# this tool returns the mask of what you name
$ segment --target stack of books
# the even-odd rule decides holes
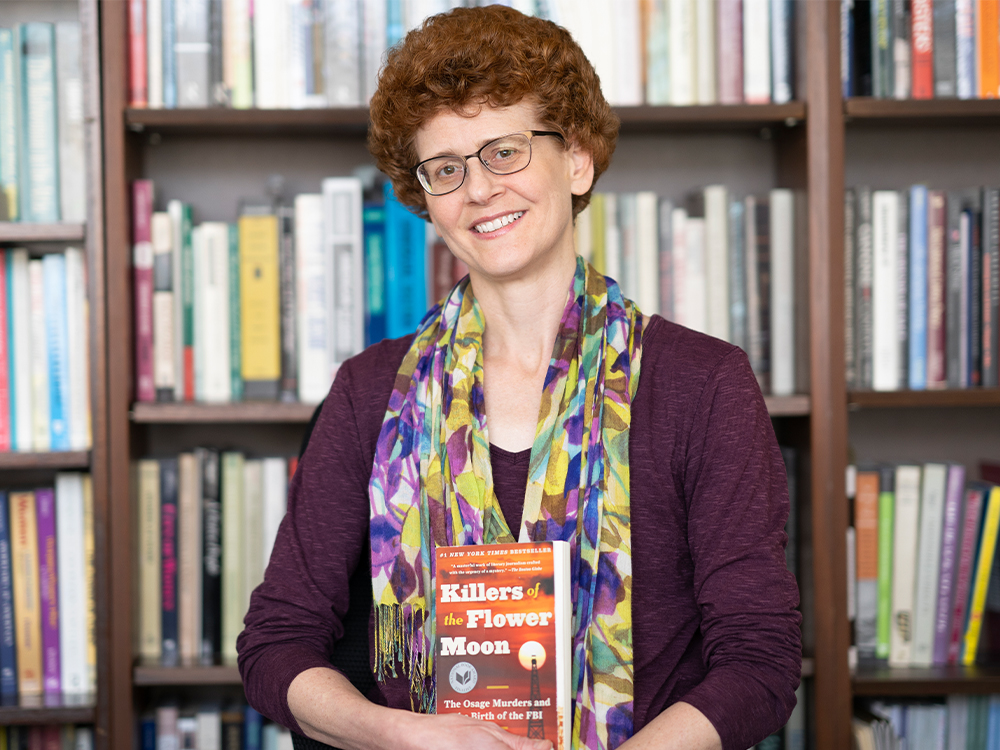
[[[998,319],[1000,304],[1000,189],[989,187],[950,191],[934,190],[918,184],[906,190],[874,190],[864,186],[845,191],[845,288],[847,388],[889,390],[998,387]]]
[[[285,513],[287,483],[297,464],[297,459],[276,458],[250,459],[239,453],[199,448],[173,458],[140,460],[135,467],[138,497],[137,513],[138,629],[140,658],[144,663],[168,666],[236,663],[236,643],[253,589],[262,581],[279,525]]]
[[[256,4],[246,0],[129,0],[130,107],[195,108],[214,106],[273,108],[355,107],[367,104],[375,89],[377,74],[387,50],[430,15],[477,2],[450,0],[361,0],[297,0]],[[793,99],[795,4],[792,0],[595,0],[582,6],[576,0],[523,1],[508,3],[524,13],[552,20],[570,31],[594,65],[607,100],[614,105],[784,103]]]
[[[91,445],[91,423],[88,354],[88,316],[84,256],[78,248],[68,248],[62,253],[49,253],[40,258],[30,257],[25,249],[0,250],[0,451],[34,452],[87,450]]]
[[[96,662],[94,569],[94,502],[89,474],[59,473],[53,486],[32,491],[0,490],[0,697],[4,704],[37,705],[64,705],[92,701],[96,690]]]
[[[0,28],[0,220],[42,223],[86,221],[86,200],[84,146],[84,107],[79,22],[47,23],[22,23],[13,28]]]

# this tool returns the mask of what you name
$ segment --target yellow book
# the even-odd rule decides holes
[[[982,627],[982,620],[991,570],[996,549],[998,530],[1000,526],[1000,486],[994,486],[990,491],[983,526],[980,545],[972,585],[972,593],[969,608],[968,623],[964,636],[962,659],[962,664],[966,666],[974,665]]]
[[[604,274],[606,262],[605,257],[605,239],[606,227],[604,194],[599,193],[593,193],[590,204],[592,238],[591,243],[591,263],[599,273]]]
[[[20,697],[39,697],[42,693],[41,611],[38,576],[39,572],[38,539],[35,498],[33,492],[11,492],[10,497],[10,514],[12,581],[14,603],[18,689]]]
[[[244,381],[244,397],[248,399],[277,399],[281,357],[280,319],[278,218],[274,215],[243,214],[239,220],[241,364]]]
[[[94,500],[92,478],[90,474],[84,474],[82,478],[83,490],[84,558],[86,568],[85,573],[86,633],[87,693],[96,693],[97,685],[96,615],[95,574]]]
[[[139,462],[137,519],[138,523],[138,576],[139,610],[138,614],[139,656],[143,661],[158,662],[162,654],[161,605],[161,557],[160,480],[159,462],[155,460],[143,460]]]

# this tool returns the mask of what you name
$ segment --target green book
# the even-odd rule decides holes
[[[876,643],[876,659],[887,660],[890,654],[890,643],[892,600],[892,576],[894,513],[894,466],[880,467],[878,534],[878,593]]]

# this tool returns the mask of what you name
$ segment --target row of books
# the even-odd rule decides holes
[[[298,108],[362,106],[371,98],[386,51],[427,17],[458,6],[482,4],[452,0],[286,0],[255,4],[247,0],[129,0],[130,106],[157,108],[227,106],[238,108]],[[794,0],[590,0],[517,0],[506,3],[528,14],[550,19],[570,30],[598,71],[606,98],[614,105],[746,103],[788,102],[793,96],[793,32],[795,25]]]
[[[81,56],[80,25],[76,22],[45,23],[35,22],[0,29],[0,220],[49,223],[58,221],[83,222],[86,217],[86,199],[84,143],[84,110]]]
[[[905,702],[872,701],[855,714],[851,725],[858,750],[897,750],[903,747],[913,750],[1000,750],[1000,695],[949,695],[944,702],[922,700]]]
[[[842,81],[844,96],[872,96],[882,98],[907,99],[959,98],[964,99],[1000,97],[1000,12],[995,0],[841,0]]]
[[[0,726],[0,748],[7,750],[93,750],[94,746],[93,727],[68,725]]]
[[[86,270],[82,250],[68,247],[64,252],[31,257],[25,249],[0,250],[0,451],[34,452],[84,450],[91,446],[91,421],[88,358],[88,305],[86,295]]]
[[[0,695],[5,703],[28,705],[62,705],[92,701],[96,688],[95,598],[94,591],[94,502],[90,475],[70,472],[56,474],[55,486],[28,491],[0,490]]]
[[[143,662],[166,665],[236,663],[236,638],[242,630],[251,592],[262,580],[279,525],[285,513],[287,484],[298,460],[275,457],[251,459],[238,452],[199,448],[172,458],[138,460],[136,467],[138,605],[135,649]]]
[[[847,380],[849,388],[882,390],[993,387],[998,386],[998,316],[1000,312],[1000,189],[990,187],[951,191],[934,190],[918,184],[906,190],[874,190],[864,186],[845,191],[845,306]]]
[[[366,204],[360,177],[325,178],[321,193],[297,195],[291,205],[272,203],[243,204],[237,223],[207,222],[193,227],[191,205],[172,199],[163,212],[154,211],[153,182],[139,179],[133,185],[136,398],[140,401],[190,401],[223,402],[257,399],[316,403],[325,397],[338,366],[370,343],[413,332],[428,307],[428,239],[436,237],[430,225],[401,206],[388,186],[371,190]]]
[[[724,185],[710,185],[676,202],[650,192],[594,194],[591,204],[576,220],[577,251],[605,274],[616,279],[645,314],[659,314],[678,323],[735,344],[746,351],[763,390],[778,396],[808,391],[808,348],[807,251],[805,195],[785,189],[775,189],[765,196],[736,197]]]
[[[195,706],[172,704],[163,704],[143,713],[140,719],[138,749],[146,750],[292,750],[291,734],[288,729],[267,721],[254,709],[246,705],[227,705],[207,704]]]
[[[848,477],[849,493],[853,492],[853,526],[849,531],[848,561],[855,564],[848,578],[855,591],[849,598],[849,615],[854,621],[857,663],[887,663],[892,667],[990,664],[1000,660],[1000,608],[994,596],[986,594],[1000,584],[995,554],[1000,515],[1000,486],[978,481],[966,481],[966,468],[959,464],[929,463],[860,467]]]

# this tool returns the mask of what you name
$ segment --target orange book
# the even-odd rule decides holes
[[[513,734],[552,741],[555,750],[566,750],[570,747],[572,715],[570,691],[572,648],[572,617],[569,576],[569,545],[561,542],[443,547],[436,549],[436,632],[437,713],[459,713],[496,724]]]
[[[996,0],[976,0],[976,46],[978,53],[978,68],[979,94],[980,98],[997,98],[1000,93],[1000,2]]]
[[[878,513],[880,482],[879,471],[858,471],[854,510],[854,519],[856,534],[856,550],[857,602],[855,634],[859,660],[871,661],[876,658],[877,636],[878,583]]]
[[[38,699],[42,694],[42,662],[41,629],[42,616],[40,603],[38,541],[36,509],[34,492],[10,492],[10,514],[12,581],[15,617],[18,693],[22,699]]]

